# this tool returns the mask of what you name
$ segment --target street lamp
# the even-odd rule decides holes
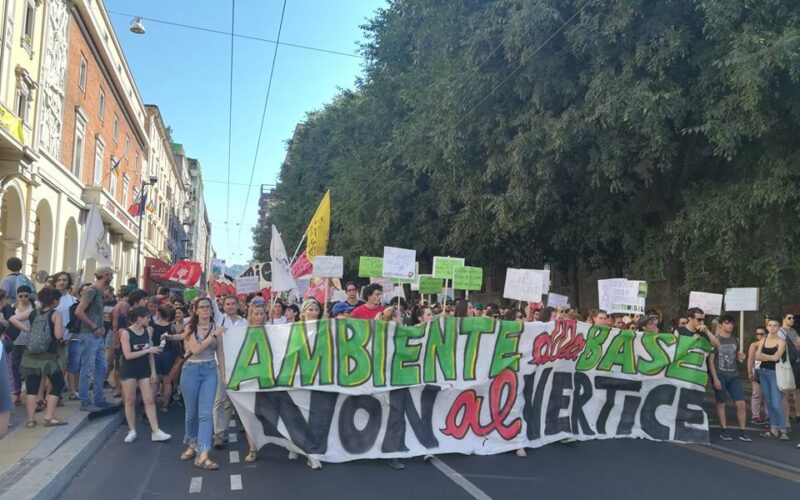
[[[151,175],[148,182],[142,180],[141,189],[141,195],[138,215],[139,219],[137,244],[136,261],[136,280],[138,285],[141,269],[141,246],[142,232],[143,216],[145,209],[142,202],[146,199],[145,187],[154,185],[158,179],[156,175]]]
[[[141,21],[141,17],[136,17],[131,23],[129,28],[132,33],[137,34],[144,34],[145,32],[145,28],[142,22]]]

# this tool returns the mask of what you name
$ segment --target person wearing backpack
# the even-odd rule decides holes
[[[53,288],[45,288],[39,293],[40,309],[32,311],[28,317],[29,327],[15,317],[10,320],[22,331],[27,334],[27,345],[20,364],[20,374],[25,378],[26,392],[27,429],[36,426],[35,414],[37,407],[37,393],[48,377],[53,389],[46,397],[44,425],[48,427],[66,425],[66,421],[58,419],[54,415],[57,404],[64,387],[64,378],[58,356],[57,342],[63,338],[64,329],[61,314],[55,309],[62,294]]]
[[[36,288],[31,279],[21,273],[22,265],[22,261],[16,257],[9,258],[6,264],[10,274],[4,278],[0,284],[0,288],[5,290],[12,304],[16,303],[16,290],[23,286],[27,286],[31,291],[32,301],[37,299],[36,292]]]
[[[81,411],[91,412],[108,408],[113,406],[106,401],[103,386],[106,376],[105,341],[104,342],[105,329],[103,323],[103,289],[110,284],[113,277],[114,271],[111,267],[104,266],[99,268],[95,271],[96,282],[84,291],[75,312],[76,316],[82,321],[79,335],[81,350],[81,358],[78,390],[81,403]],[[93,400],[89,395],[89,386],[92,375],[94,375],[94,389]]]
[[[78,377],[80,369],[80,344],[76,334],[79,330],[80,321],[75,315],[75,310],[79,301],[71,294],[73,283],[70,273],[63,271],[54,275],[55,289],[59,291],[61,296],[56,310],[61,314],[64,331],[64,341],[66,342],[67,358],[65,369],[69,393],[68,400],[78,400]]]

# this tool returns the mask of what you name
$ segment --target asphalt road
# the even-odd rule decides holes
[[[800,449],[796,448],[797,439],[787,443],[758,437],[752,427],[753,442],[722,442],[713,426],[711,446],[691,446],[626,439],[576,443],[571,445],[552,445],[529,451],[526,459],[510,454],[484,456],[442,455],[430,465],[417,458],[405,460],[405,471],[392,470],[385,461],[359,461],[341,464],[324,464],[323,470],[311,471],[302,460],[288,461],[285,450],[272,445],[262,449],[258,463],[248,464],[242,462],[248,448],[237,420],[229,431],[237,439],[211,455],[222,467],[217,471],[204,471],[180,460],[183,420],[182,408],[172,408],[168,414],[159,414],[161,427],[174,436],[170,443],[151,443],[144,425],[139,425],[140,439],[132,444],[123,444],[126,426],[119,428],[62,495],[63,499],[109,498],[115,500],[169,498],[268,498],[362,499],[493,498],[570,498],[578,493],[594,499],[646,498],[651,499],[697,498],[710,499],[758,498],[768,493],[770,498],[792,498],[800,488]]]

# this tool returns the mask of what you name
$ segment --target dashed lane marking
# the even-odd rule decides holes
[[[229,428],[234,428],[236,427],[236,423],[235,419],[231,419],[229,422]]]
[[[234,433],[230,433],[229,436],[229,443],[237,443],[238,441],[238,434]]]
[[[202,490],[202,484],[203,480],[202,477],[192,477],[190,483],[189,489],[189,493],[200,493]]]
[[[238,475],[231,475],[230,478],[230,486],[231,490],[242,490],[242,480],[241,475],[236,474]]]
[[[229,459],[231,464],[238,463],[240,463],[240,456],[238,451],[230,451],[229,454]]]

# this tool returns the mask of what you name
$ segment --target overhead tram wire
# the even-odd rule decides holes
[[[231,35],[237,38],[245,39],[297,48],[307,50],[354,58],[362,58],[362,56],[356,54],[310,46],[286,42],[248,35],[239,34],[220,30],[159,19],[140,16],[109,10],[107,12],[114,15],[129,17],[129,18],[138,17],[143,20],[155,23],[173,26],[188,29],[207,32],[227,36]]]
[[[284,18],[287,0],[284,0],[282,8],[277,37],[277,41],[274,48],[272,62],[268,79],[268,83],[265,98],[254,158],[251,170],[246,196],[239,228],[238,246],[241,246],[241,233],[251,190],[261,142],[272,85],[277,56]]]
[[[462,116],[459,119],[453,126],[453,128],[458,126],[468,117],[495,92],[517,74],[527,63],[532,58],[537,54],[554,38],[560,33],[595,0],[587,0],[580,8],[557,29],[550,35],[532,52],[527,60],[523,62],[503,79],[500,83],[493,87],[490,91]],[[363,208],[371,201],[381,194],[390,186],[404,175],[411,168],[411,164],[403,169],[394,177],[375,190],[372,196],[366,199],[361,206]],[[351,201],[344,205],[341,210],[344,211],[349,208],[353,203],[352,198]],[[362,190],[364,193],[368,185],[364,185]],[[483,62],[473,73],[479,69],[486,61]]]
[[[229,109],[228,132],[227,172],[226,191],[226,237],[229,255],[231,253],[230,244],[230,179],[231,167],[232,143],[233,88],[234,68],[234,42],[235,10],[235,0],[232,0],[231,15],[230,50],[229,94]]]

